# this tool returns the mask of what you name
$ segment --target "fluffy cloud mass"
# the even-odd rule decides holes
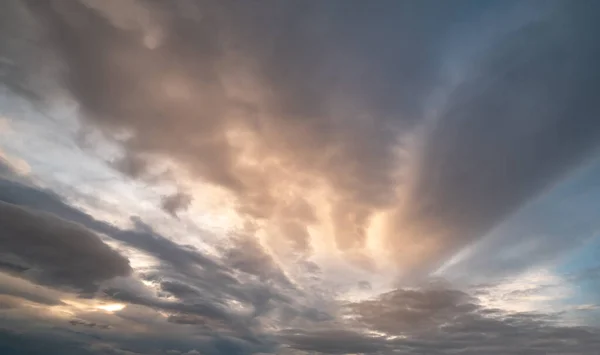
[[[598,346],[596,257],[595,240],[600,219],[597,158],[600,124],[596,95],[600,90],[600,44],[595,37],[600,7],[592,2],[546,1],[295,1],[11,0],[0,3],[0,319],[0,352],[9,354],[53,352],[75,354],[394,354],[592,354]]]

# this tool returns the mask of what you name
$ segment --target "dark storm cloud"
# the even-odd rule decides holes
[[[114,277],[128,275],[131,271],[128,260],[102,242],[99,237],[84,227],[46,213],[35,211],[10,204],[0,202],[0,226],[1,230],[0,243],[3,253],[15,256],[32,268],[25,273],[30,277],[46,284],[54,285],[71,286],[84,291],[93,290],[99,282],[105,281]]]

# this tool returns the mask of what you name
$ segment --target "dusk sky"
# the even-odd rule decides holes
[[[317,354],[432,355],[600,355],[600,2],[590,0],[15,0],[0,0],[0,355],[313,355]]]

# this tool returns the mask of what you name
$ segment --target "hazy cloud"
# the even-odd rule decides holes
[[[13,354],[254,354],[595,354],[600,346],[598,328],[586,326],[571,309],[592,309],[595,305],[566,305],[549,299],[547,308],[558,307],[556,313],[517,313],[503,303],[530,300],[552,290],[566,290],[574,302],[584,299],[583,289],[570,290],[571,283],[597,276],[595,268],[574,277],[558,277],[493,295],[496,275],[517,282],[525,270],[556,259],[597,233],[598,172],[573,175],[599,152],[600,110],[595,101],[600,89],[600,43],[597,39],[599,6],[589,1],[362,1],[358,0],[298,1],[8,0],[0,3],[0,83],[4,89],[60,116],[52,124],[69,138],[74,128],[60,126],[76,121],[80,130],[98,135],[85,152],[72,162],[62,162],[63,156],[30,143],[20,131],[47,126],[28,116],[22,125],[14,118],[6,151],[25,152],[29,162],[0,152],[0,319],[0,353]],[[93,186],[65,186],[105,171],[111,176],[106,194]],[[438,267],[466,284],[424,283]],[[89,211],[72,203],[69,187],[93,203]],[[77,180],[44,166],[75,165]],[[126,227],[107,222],[109,212],[125,216]],[[481,278],[490,284],[474,288],[466,282]],[[64,197],[51,190],[60,184]],[[115,210],[100,211],[104,202]]]
[[[142,156],[154,155],[175,161],[192,175],[227,189],[238,198],[240,212],[283,226],[280,237],[292,239],[298,248],[306,249],[308,235],[302,229],[314,220],[286,213],[289,206],[304,198],[306,187],[326,190],[331,212],[319,218],[332,225],[337,246],[344,250],[364,247],[371,216],[376,210],[396,204],[399,134],[404,133],[423,117],[426,103],[442,80],[439,57],[457,22],[470,19],[463,10],[476,2],[463,1],[451,5],[432,2],[384,2],[374,5],[351,1],[331,2],[241,4],[230,2],[188,4],[192,11],[178,2],[168,3],[136,2],[124,12],[98,2],[56,1],[42,3],[30,1],[30,7],[45,25],[66,70],[65,79],[68,88],[81,106],[82,114],[92,122],[109,130],[127,130],[133,135],[123,143],[128,153],[123,170],[136,177],[144,170]],[[366,54],[379,52],[375,61]]]
[[[437,104],[433,118],[427,110],[440,88],[449,87],[442,59],[464,28],[475,23],[472,11],[492,11],[492,3],[463,1],[450,4],[431,2],[382,2],[374,6],[360,2],[241,4],[237,3],[131,2],[126,11],[95,1],[29,2],[29,8],[46,27],[55,55],[61,59],[66,84],[88,121],[110,132],[128,131],[131,137],[121,141],[127,152],[120,169],[135,177],[142,175],[149,157],[169,159],[190,175],[224,188],[236,196],[241,214],[270,221],[279,239],[290,239],[293,250],[311,251],[307,226],[315,223],[331,227],[338,248],[354,252],[363,249],[375,213],[392,209],[381,238],[402,268],[416,273],[429,271],[460,248],[477,239],[523,204],[577,166],[594,148],[599,132],[593,95],[598,89],[598,44],[592,39],[594,6],[558,2],[556,7],[541,7],[539,20],[526,21],[494,39],[454,90]],[[309,208],[323,204],[319,196],[305,196],[309,189],[322,189],[329,211],[311,215],[291,213],[290,206],[308,201]],[[162,207],[172,215],[189,204],[187,196],[178,194],[163,198]],[[371,263],[363,256],[352,259],[367,268]],[[512,3],[497,7],[500,19]],[[417,145],[405,143],[414,135],[419,137]]]

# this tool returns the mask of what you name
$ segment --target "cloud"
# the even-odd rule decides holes
[[[205,323],[207,330],[219,329],[221,333],[227,332],[239,335],[256,342],[258,338],[251,328],[257,326],[256,318],[265,316],[275,308],[286,308],[303,317],[304,309],[289,296],[297,293],[288,279],[260,247],[249,239],[246,244],[224,248],[221,257],[206,255],[192,247],[180,245],[160,235],[139,219],[134,218],[135,229],[124,230],[99,220],[68,205],[51,192],[8,180],[0,180],[0,201],[7,200],[13,203],[50,212],[132,247],[138,251],[152,255],[160,262],[157,266],[144,269],[138,275],[145,281],[156,283],[160,289],[156,290],[147,287],[134,277],[115,278],[103,284],[102,295],[115,301],[138,305],[165,312],[173,324]],[[78,268],[84,272],[79,283],[91,284],[99,278],[90,269]],[[44,264],[40,272],[48,274],[54,269]],[[246,248],[250,254],[246,256],[237,248]],[[53,278],[47,281],[52,285],[59,281]],[[25,208],[9,205],[21,211]],[[70,223],[56,217],[51,217],[65,223]],[[98,253],[103,251],[102,247],[96,247]],[[67,260],[58,250],[57,255]],[[110,270],[105,268],[100,275]],[[109,260],[100,262],[106,265]]]
[[[22,279],[1,273],[0,274],[0,295],[7,295],[33,302],[50,306],[59,305],[64,303],[60,300],[61,296],[59,293],[32,283]]]
[[[8,163],[8,162],[3,159],[0,159],[0,176],[9,176],[9,175],[14,173],[14,171]]]
[[[416,331],[425,328],[429,328],[452,321],[458,314],[468,314],[476,309],[473,298],[462,291],[441,289],[433,289],[429,290],[398,290],[378,296],[375,300],[349,305],[349,312],[359,314],[361,322],[368,324],[370,328],[390,334],[399,334]]]
[[[405,205],[392,217],[389,244],[393,249],[392,254],[415,254],[402,263],[408,268],[435,265],[460,248],[480,238],[531,199],[549,188],[596,151],[600,128],[597,117],[600,113],[592,94],[600,89],[600,72],[595,64],[599,60],[600,46],[592,39],[596,24],[587,14],[596,10],[595,6],[563,4],[550,15],[509,33],[487,51],[479,64],[458,88],[449,97],[445,106],[425,135],[423,147],[419,154],[418,170],[410,187]]]
[[[52,336],[28,335],[27,339],[34,339],[46,349],[82,349],[82,355],[105,351],[106,345],[90,346],[89,341],[109,343],[112,350],[143,354],[178,349],[182,354],[195,349],[202,354],[270,352],[293,350],[337,354],[348,353],[453,354],[478,354],[482,352],[493,354],[520,353],[561,354],[565,353],[594,354],[598,345],[598,329],[590,327],[571,327],[560,324],[561,314],[518,313],[486,307],[479,294],[454,289],[445,284],[418,285],[410,289],[398,289],[367,300],[352,302],[324,317],[314,315],[320,311],[303,308],[294,303],[301,299],[301,294],[288,294],[296,299],[284,298],[285,283],[262,287],[260,275],[270,275],[272,264],[266,259],[240,264],[241,250],[254,250],[241,242],[233,252],[215,260],[202,258],[200,252],[168,241],[138,220],[136,230],[120,230],[76,211],[48,192],[12,182],[13,191],[20,191],[19,195],[6,195],[7,189],[0,189],[0,197],[22,197],[23,203],[40,202],[39,206],[71,216],[90,228],[103,229],[122,241],[156,255],[163,263],[143,277],[160,286],[156,291],[135,289],[132,280],[124,280],[121,287],[105,290],[106,296],[128,305],[123,310],[98,318],[82,312],[72,319],[80,331]],[[36,354],[23,335],[3,334],[11,352],[27,351]],[[260,310],[246,313],[231,307],[227,300],[236,300]],[[237,278],[245,275],[257,278],[258,283],[237,283]],[[212,279],[215,271],[232,278]],[[201,333],[203,337],[197,338],[188,332]],[[275,324],[280,330],[273,330],[268,324]],[[63,329],[70,323],[61,320]],[[135,331],[139,327],[146,330],[142,333]],[[278,278],[268,277],[272,282]]]
[[[483,307],[478,299],[462,291],[434,284],[411,289],[397,289],[374,299],[348,304],[348,326],[364,331],[337,330],[305,331],[286,330],[282,335],[288,345],[296,349],[330,353],[374,353],[423,354],[503,354],[529,353],[534,354],[563,354],[568,353],[593,354],[598,343],[598,329],[560,325],[554,315],[530,313],[514,313]],[[365,331],[376,332],[371,336]]]
[[[386,2],[374,7],[358,2],[264,4],[257,6],[225,2],[211,4],[176,2],[165,4],[130,2],[126,11],[96,1],[29,2],[29,7],[53,42],[52,51],[66,68],[64,81],[88,122],[108,132],[128,131],[130,137],[121,142],[126,150],[122,170],[139,178],[149,161],[171,161],[186,175],[217,185],[235,195],[239,214],[269,222],[276,239],[289,239],[293,249],[310,252],[312,246],[307,227],[318,224],[331,229],[337,247],[354,255],[365,247],[374,216],[391,209],[382,234],[376,236],[403,270],[418,275],[432,270],[459,249],[477,239],[578,165],[595,148],[600,129],[593,118],[597,113],[591,94],[597,90],[597,43],[590,39],[595,27],[589,15],[596,7],[557,2],[557,7],[542,7],[537,20],[525,21],[526,25],[508,24],[489,29],[499,33],[471,64],[472,71],[460,78],[460,83],[436,107],[432,119],[427,110],[440,87],[449,88],[442,59],[461,32],[459,20],[472,27],[476,20],[465,8],[483,12],[491,7],[465,1],[441,6],[426,2]],[[171,214],[188,203],[181,195],[164,198],[162,205]],[[499,6],[497,18],[510,22],[504,15],[511,4]],[[306,204],[310,213],[295,213],[290,206]],[[406,138],[419,136],[417,145],[403,145]],[[409,157],[398,153],[404,147]]]
[[[131,271],[128,260],[106,245],[92,232],[81,226],[46,213],[35,211],[10,204],[0,202],[0,225],[3,231],[0,242],[3,252],[15,256],[26,264],[31,266],[31,270],[27,270],[27,275],[45,284],[75,287],[83,291],[89,291],[95,289],[100,282],[108,280],[114,277],[128,275]]]
[[[144,171],[144,156],[171,160],[190,176],[222,187],[235,196],[240,214],[266,220],[278,227],[278,239],[289,238],[297,249],[311,249],[306,226],[318,222],[332,227],[335,242],[341,250],[364,249],[372,213],[396,205],[399,133],[405,133],[420,120],[435,87],[442,82],[439,56],[458,19],[463,18],[470,1],[441,5],[428,2],[385,2],[375,7],[361,2],[244,4],[224,1],[214,4],[176,2],[165,4],[131,2],[127,12],[95,1],[58,1],[41,3],[33,1],[28,6],[39,19],[53,43],[53,52],[66,68],[64,80],[87,121],[110,132],[126,130],[132,137],[122,142],[126,150],[123,170],[137,177]],[[291,205],[306,204],[312,208],[329,204],[327,211],[308,215],[292,213]],[[306,189],[325,192],[313,196]],[[377,60],[367,54],[378,52]]]
[[[44,85],[40,79],[47,75],[46,67],[35,54],[39,48],[35,42],[36,32],[35,20],[21,2],[10,1],[0,4],[0,33],[0,52],[3,56],[0,60],[0,84],[15,93],[36,102],[45,95],[41,92]],[[39,75],[38,80],[31,80],[33,75]]]
[[[331,354],[360,353],[374,353],[384,349],[385,345],[385,341],[380,337],[367,336],[358,332],[343,330],[328,330],[316,332],[312,331],[301,331],[289,330],[284,332],[280,335],[284,343],[296,349],[303,350],[314,351]]]
[[[8,155],[1,150],[0,151],[0,176],[11,177],[22,175],[27,175],[31,169],[29,165],[24,161],[20,159],[15,158]]]
[[[519,209],[518,213],[511,216],[490,230],[483,239],[478,241],[440,269],[439,274],[449,278],[459,278],[468,279],[472,282],[488,282],[490,278],[503,277],[513,278],[517,274],[536,266],[549,267],[556,262],[562,263],[562,259],[593,240],[598,228],[599,213],[596,207],[600,194],[597,182],[600,171],[599,161],[595,158],[565,181],[549,189],[546,193]],[[474,269],[479,271],[473,274]]]
[[[9,354],[27,350],[34,354],[42,354],[41,349],[55,349],[63,352],[69,349],[87,354],[103,353],[109,345],[113,349],[144,354],[183,353],[194,351],[204,354],[218,354],[222,353],[249,354],[255,352],[285,354],[295,350],[333,354],[355,353],[376,354],[398,353],[403,354],[507,354],[520,353],[543,354],[595,354],[598,344],[598,328],[560,325],[556,314],[514,313],[487,308],[478,303],[477,298],[461,291],[438,285],[426,286],[410,289],[398,289],[374,299],[351,304],[349,316],[310,329],[290,328],[279,331],[272,338],[278,342],[269,344],[267,335],[263,335],[266,345],[255,345],[240,338],[215,335],[195,322],[171,323],[153,323],[144,318],[139,320],[147,329],[141,333],[133,331],[137,327],[130,323],[119,324],[115,319],[119,314],[110,315],[111,327],[98,327],[99,321],[82,320],[73,323],[83,326],[82,332],[67,332],[55,323],[45,331],[30,332],[27,336],[5,329],[0,330],[1,349],[10,349]],[[415,327],[411,326],[416,314],[424,315],[425,322],[417,323]],[[172,327],[162,329],[161,324]],[[32,348],[33,344],[38,344],[39,348]],[[199,332],[205,337],[196,337]],[[188,330],[179,327],[193,327]]]
[[[94,322],[87,322],[82,320],[74,319],[69,321],[70,324],[74,326],[80,326],[92,328],[109,329],[110,329],[110,326],[102,324],[98,324]]]
[[[452,269],[476,276],[502,275],[515,281],[518,272],[563,254],[595,229],[595,213],[574,213],[573,206],[583,203],[593,212],[595,195],[570,201],[549,198],[550,209],[538,200],[597,152],[600,130],[594,94],[600,90],[600,46],[595,38],[598,6],[568,2],[514,2],[358,1],[245,3],[233,1],[29,0],[0,4],[0,83],[34,102],[64,107],[74,103],[82,127],[109,139],[108,167],[124,174],[113,182],[127,190],[122,177],[141,180],[149,188],[177,187],[177,193],[163,196],[156,207],[177,218],[168,223],[187,222],[205,198],[197,191],[216,190],[235,219],[225,236],[210,235],[199,227],[194,235],[170,236],[149,216],[131,218],[129,227],[118,227],[69,204],[64,198],[33,183],[35,176],[18,176],[16,165],[0,157],[0,271],[1,315],[12,329],[0,329],[0,353],[144,354],[358,353],[381,354],[594,354],[599,345],[598,328],[564,325],[572,313],[520,313],[517,301],[567,289],[566,279],[505,292],[497,285],[469,292],[444,283],[429,285],[418,282],[459,252],[472,252]],[[543,214],[572,216],[577,228],[544,222]],[[97,308],[99,302],[120,302],[115,309]],[[136,270],[112,246],[128,253]],[[509,299],[514,307],[494,308]]]
[[[177,216],[177,213],[188,208],[192,201],[192,197],[190,195],[183,192],[178,192],[171,195],[164,196],[161,202],[161,206],[164,211],[175,217]]]

